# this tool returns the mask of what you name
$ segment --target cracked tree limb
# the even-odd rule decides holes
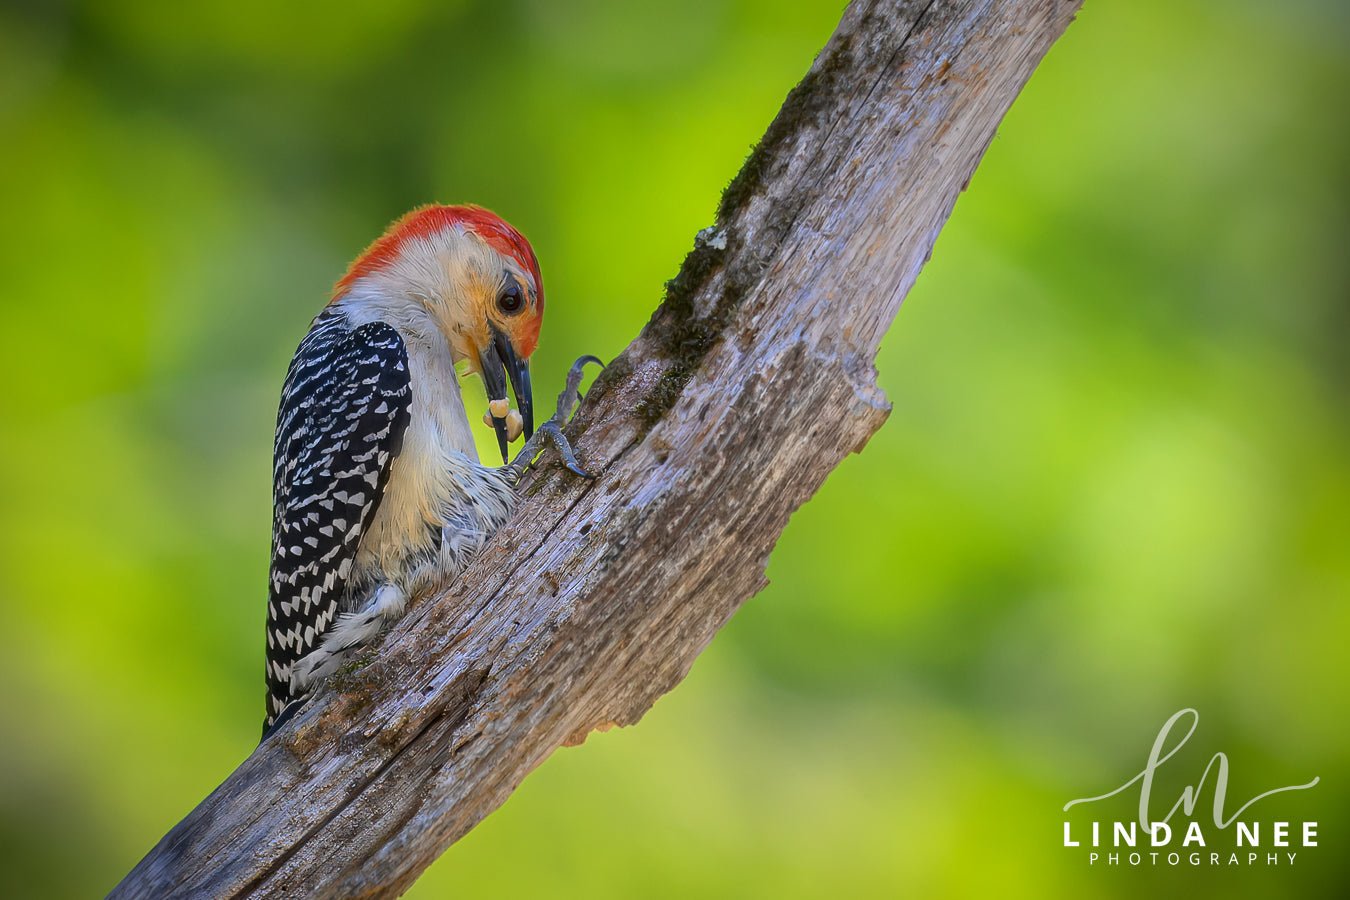
[[[879,343],[1003,116],[1047,49],[1068,25],[1081,0],[857,0],[723,197],[716,228],[702,233],[651,322],[594,386],[570,428],[591,483],[549,464],[526,478],[522,508],[473,565],[440,595],[419,602],[364,669],[344,678],[264,744],[157,845],[112,893],[114,897],[395,896],[450,845],[497,807],[556,748],[608,723],[631,724],[685,676],[694,660],[744,600],[765,586],[765,561],[792,512],[810,497],[845,455],[860,450],[889,413],[872,365]]]

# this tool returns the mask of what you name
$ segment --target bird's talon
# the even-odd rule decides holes
[[[593,363],[605,367],[597,357],[588,355],[580,358],[569,369],[564,388],[559,395],[556,411],[551,417],[540,425],[507,467],[507,476],[516,484],[534,464],[534,457],[541,447],[544,440],[548,440],[557,447],[564,466],[573,473],[588,480],[596,477],[584,469],[577,460],[574,451],[562,432],[562,428],[580,401],[581,395],[578,388],[583,376],[585,365]]]
[[[581,467],[570,444],[556,423],[548,421],[541,428],[547,435],[557,449],[566,468],[575,474],[589,480],[596,477]]]

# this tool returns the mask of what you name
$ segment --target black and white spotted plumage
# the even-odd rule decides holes
[[[282,392],[274,450],[274,520],[266,636],[267,726],[271,726],[294,697],[291,674],[297,662],[315,649],[345,607],[350,593],[366,586],[354,584],[354,566],[361,534],[371,524],[408,423],[412,396],[407,349],[399,332],[379,320],[353,328],[342,310],[331,307],[317,318],[295,354]]]

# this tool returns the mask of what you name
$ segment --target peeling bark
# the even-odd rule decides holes
[[[723,197],[716,228],[703,232],[646,328],[594,386],[570,428],[583,463],[600,478],[586,483],[550,463],[531,476],[520,511],[465,573],[444,591],[415,605],[366,667],[347,675],[263,745],[159,843],[113,892],[113,897],[396,896],[443,851],[491,812],[559,745],[580,742],[592,728],[636,723],[657,698],[678,684],[699,654],[745,599],[764,587],[766,559],[789,518],[848,453],[860,451],[889,413],[872,365],[880,342],[1009,105],[1079,7],[1079,0],[857,0]]]

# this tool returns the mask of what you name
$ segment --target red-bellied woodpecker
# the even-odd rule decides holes
[[[432,205],[417,209],[397,221],[354,262],[295,353],[283,388],[275,437],[273,542],[266,635],[267,708],[264,735],[320,682],[403,612],[411,596],[456,573],[506,519],[515,502],[514,485],[548,434],[570,469],[584,476],[559,428],[579,398],[577,391],[586,356],[573,365],[556,414],[534,434],[529,358],[536,347],[545,304],[540,271],[533,249],[519,231],[483,207]],[[504,465],[500,469],[479,464],[454,365],[461,360],[482,379]],[[528,440],[514,463],[506,464],[508,443],[523,434]],[[509,381],[519,410],[510,408],[506,390]]]

